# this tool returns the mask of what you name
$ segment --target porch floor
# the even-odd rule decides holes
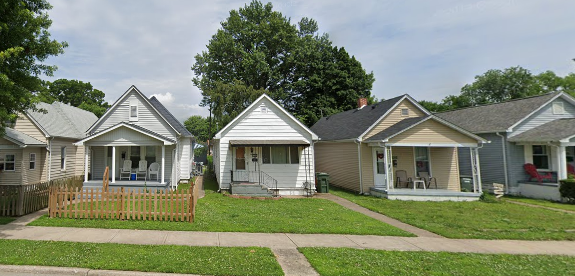
[[[387,190],[380,188],[371,187],[370,190],[371,195],[391,199],[403,200],[426,201],[477,201],[481,195],[481,193],[464,192],[441,189],[416,189],[416,190],[405,188],[398,188]]]
[[[150,181],[150,180],[146,181],[140,180],[116,180],[115,183],[109,182],[109,186],[128,187],[169,187],[170,184],[169,181],[163,184],[158,181],[154,180]],[[84,182],[83,181],[84,187],[102,187],[103,183],[103,180],[99,179],[101,180],[89,180]]]

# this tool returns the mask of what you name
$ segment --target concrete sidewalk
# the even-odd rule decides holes
[[[455,239],[420,237],[365,236],[357,235],[315,234],[263,233],[165,231],[113,229],[74,228],[25,226],[14,224],[0,226],[0,239],[15,239],[61,241],[130,244],[203,246],[244,247],[251,246],[268,247],[274,249],[294,249],[298,247],[337,247],[364,248],[384,250],[417,251],[439,251],[485,253],[533,254],[569,255],[575,257],[575,241],[540,241],[494,240]]]

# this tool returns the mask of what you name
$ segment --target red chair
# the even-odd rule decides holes
[[[568,175],[575,175],[575,167],[573,165],[569,164],[567,165]]]
[[[523,165],[526,172],[530,177],[530,180],[535,179],[537,179],[538,182],[543,182],[543,180],[547,180],[551,181],[552,179],[552,174],[549,172],[548,172],[544,174],[540,174],[537,170],[535,165],[528,163]]]

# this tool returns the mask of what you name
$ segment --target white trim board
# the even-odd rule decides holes
[[[140,130],[126,123],[122,122],[113,127],[107,129],[98,133],[81,140],[73,144],[76,146],[81,146],[86,142],[94,138],[98,137],[102,135],[110,132],[121,127],[125,127],[155,139],[161,141],[166,145],[171,145],[175,144],[174,142],[154,136],[149,133]]]

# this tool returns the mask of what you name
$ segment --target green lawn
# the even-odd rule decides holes
[[[505,197],[505,200],[506,199],[519,202],[548,207],[565,210],[571,211],[575,211],[575,204],[572,204],[556,202],[547,200],[538,199],[534,199],[518,197]]]
[[[362,196],[332,188],[329,192],[347,199],[373,211],[381,213],[404,222],[449,238],[502,239],[533,240],[575,240],[575,214],[572,214],[532,207],[523,206],[503,201],[485,202],[430,202],[402,201],[382,199],[369,196]]]
[[[141,229],[164,230],[195,231],[242,232],[286,233],[316,233],[403,236],[414,236],[409,233],[359,213],[350,210],[328,200],[311,198],[268,200],[239,199],[227,197],[215,192],[213,179],[203,179],[206,189],[206,196],[198,200],[195,222],[191,224],[184,222],[134,221],[102,220],[51,218],[44,216],[29,224],[35,226],[78,227],[128,229]]]
[[[365,275],[503,275],[571,275],[575,269],[575,257],[562,256],[528,255],[486,254],[453,253],[443,252],[409,252],[353,249],[347,248],[298,248],[305,255],[312,265],[322,276]]]
[[[110,244],[17,240],[0,240],[0,263],[11,265],[34,265],[89,268],[95,269],[138,271],[151,272],[178,273],[214,275],[284,275],[270,248],[250,247],[195,247],[168,245],[144,245]]]
[[[0,225],[4,225],[9,223],[15,220],[17,218],[9,217],[0,217]]]

